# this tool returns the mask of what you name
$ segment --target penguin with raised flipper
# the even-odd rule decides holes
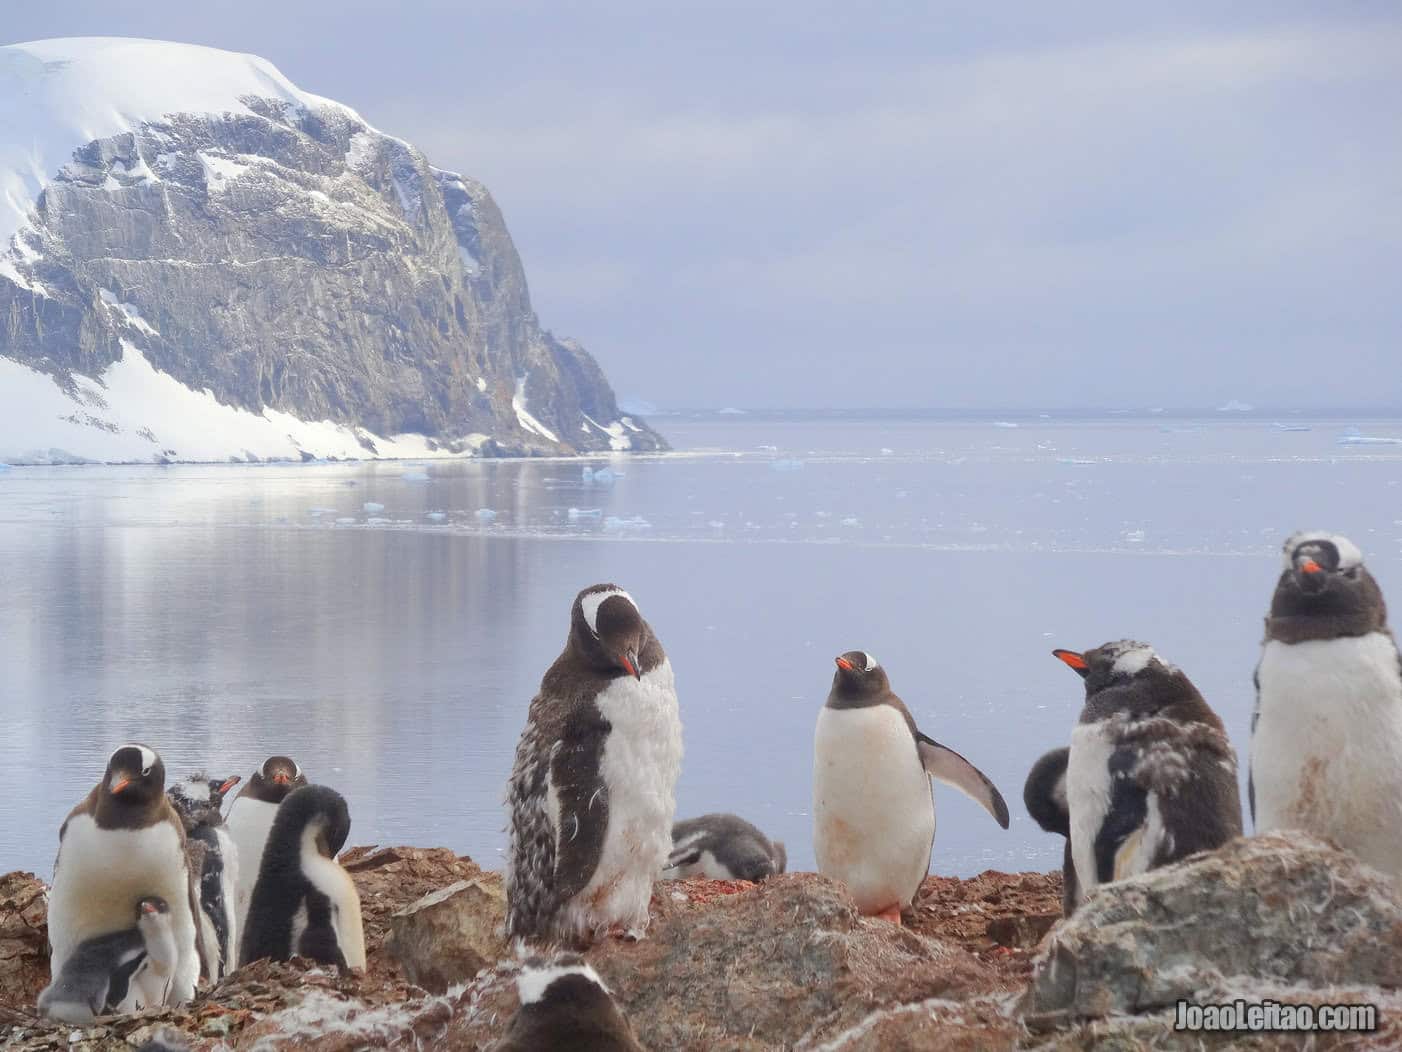
[[[1182,670],[1163,661],[1148,644],[1123,639],[1085,652],[1057,650],[1052,653],[1083,678],[1086,700],[1071,741],[1065,776],[1072,855],[1081,898],[1093,887],[1166,865],[1196,852],[1214,849],[1241,834],[1242,824],[1235,755],[1221,721]]]
[[[682,756],[681,725],[672,669],[665,652],[631,596],[615,585],[601,584],[585,589],[574,599],[566,647],[546,673],[528,712],[508,787],[510,842],[506,880],[508,934],[545,940],[586,941],[609,930],[640,938],[647,927],[652,886],[670,854],[675,787]]]
[[[1402,661],[1388,623],[1383,595],[1356,545],[1338,534],[1311,530],[1295,534],[1284,543],[1284,562],[1266,621],[1266,636],[1256,674],[1257,697],[1252,723],[1249,792],[1256,832],[1299,828],[1335,842],[1373,867],[1402,878]]]
[[[184,825],[164,792],[165,768],[155,751],[144,745],[130,744],[113,751],[102,779],[67,817],[60,831],[60,844],[49,900],[48,924],[52,975],[60,976],[70,956],[86,940],[131,928],[133,904],[145,898],[160,898],[167,902],[176,957],[166,1003],[181,1004],[193,997],[201,972],[198,893],[188,865]]]
[[[38,1007],[43,1016],[71,1025],[90,1026],[96,1016],[120,1013],[162,1004],[178,958],[169,907],[163,899],[148,896],[137,903],[135,926],[85,940],[74,949],[53,981],[39,996]]]
[[[224,797],[241,779],[237,775],[222,779],[206,779],[202,773],[172,784],[167,793],[184,823],[193,870],[198,873],[205,974],[212,982],[217,982],[233,970],[238,944],[236,901],[239,867],[237,847],[224,822],[221,810]]]
[[[340,794],[325,786],[311,785],[294,790],[280,805],[269,835],[249,906],[239,959],[244,964],[263,958],[284,961],[296,955],[345,968],[364,969],[367,961],[359,896],[352,879],[336,859],[349,834],[350,818],[346,802]]]
[[[868,652],[852,650],[836,658],[837,669],[828,698],[819,716],[815,738],[813,807],[815,852],[820,873],[845,883],[862,913],[900,922],[901,911],[909,906],[929,870],[935,830],[935,810],[930,779],[935,779],[959,789],[986,809],[1005,830],[1010,823],[1006,802],[991,781],[962,756],[919,731],[906,705],[892,690],[886,672]]]
[[[661,879],[700,877],[716,880],[741,880],[757,882],[786,871],[786,851],[783,842],[772,841],[753,825],[733,814],[709,814],[675,823],[672,832],[673,845]]]
[[[1080,897],[1071,846],[1070,819],[1067,792],[1067,771],[1070,747],[1061,747],[1047,753],[1035,763],[1024,786],[1024,803],[1029,813],[1044,830],[1061,835],[1065,839],[1063,865],[1063,916],[1071,916]]]

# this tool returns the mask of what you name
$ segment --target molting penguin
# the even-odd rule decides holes
[[[165,768],[159,756],[145,745],[133,744],[118,748],[110,757],[103,778],[68,816],[60,830],[60,846],[50,893],[48,918],[52,976],[60,976],[68,959],[85,940],[130,928],[133,904],[144,898],[161,898],[169,904],[170,926],[177,950],[167,1003],[180,1004],[193,997],[201,969],[198,903],[186,856],[186,839],[182,822],[164,791]]]
[[[309,784],[298,764],[287,756],[272,756],[255,772],[233,802],[226,823],[229,832],[235,843],[239,864],[235,889],[235,927],[237,932],[243,932],[253,887],[258,877],[263,849],[279,805],[294,789]]]
[[[618,925],[637,937],[647,928],[652,881],[664,866],[670,850],[675,787],[682,756],[681,726],[672,668],[662,648],[631,596],[612,584],[588,587],[574,599],[565,649],[544,675],[539,692],[530,704],[508,788],[510,847],[506,880],[509,935],[564,940],[585,939]]]
[[[1277,584],[1266,623],[1266,637],[1256,675],[1257,698],[1252,723],[1249,790],[1256,831],[1296,828],[1333,840],[1368,864],[1402,878],[1402,667],[1379,586],[1365,566],[1359,549],[1345,538],[1321,532],[1296,533],[1284,544],[1285,566]]]
[[[786,851],[782,842],[771,841],[755,826],[733,814],[710,814],[678,822],[672,828],[672,849],[661,876],[663,880],[699,876],[709,879],[759,881],[784,872],[786,865]]]
[[[520,1007],[500,1041],[491,1048],[491,1052],[643,1052],[628,1021],[614,1003],[606,986],[592,968],[579,957],[567,955],[554,961],[529,960],[516,980]]]
[[[1083,653],[1056,649],[1054,655],[1084,678],[1086,699],[1069,750],[1066,784],[1072,854],[1081,897],[1092,887],[1148,871],[1200,851],[1215,849],[1243,831],[1236,777],[1236,758],[1220,719],[1181,670],[1164,662],[1147,643],[1120,640]]]
[[[366,955],[359,897],[352,880],[335,858],[349,836],[350,820],[347,804],[341,795],[328,787],[313,785],[294,790],[279,807],[264,850],[260,871],[253,891],[241,945],[240,962],[246,963],[263,958],[287,960],[296,955],[346,968],[365,969]]]
[[[921,733],[906,706],[892,691],[885,671],[867,652],[851,651],[838,657],[832,688],[816,724],[814,769],[814,843],[819,872],[847,884],[862,914],[882,916],[899,923],[901,910],[909,905],[929,869],[935,826],[935,811],[930,782],[931,776],[962,791],[986,809],[1005,830],[1010,823],[1006,803],[991,781],[960,755]]]
[[[171,785],[167,792],[185,827],[192,870],[198,874],[204,954],[204,973],[215,983],[232,971],[238,945],[236,909],[236,892],[239,870],[237,847],[224,824],[221,808],[224,797],[241,779],[238,775],[223,779],[206,779],[201,773]]]
[[[167,988],[178,958],[169,907],[163,898],[147,897],[137,904],[135,926],[82,941],[66,960],[59,974],[38,997],[38,1009],[44,1016],[70,1025],[89,1026],[96,1016],[131,1011],[165,1003]]]
[[[1029,813],[1045,831],[1058,834],[1065,838],[1063,865],[1063,916],[1070,916],[1080,896],[1071,846],[1070,818],[1067,791],[1067,772],[1070,747],[1061,747],[1047,753],[1036,762],[1030,772],[1024,787],[1024,803]]]

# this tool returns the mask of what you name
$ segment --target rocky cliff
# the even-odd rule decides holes
[[[666,448],[661,438],[642,422],[621,413],[599,365],[581,346],[544,330],[532,310],[522,265],[494,200],[483,185],[465,176],[435,168],[410,144],[381,133],[345,106],[302,92],[262,59],[147,40],[55,40],[0,48],[0,328],[0,459],[186,460],[565,453]]]

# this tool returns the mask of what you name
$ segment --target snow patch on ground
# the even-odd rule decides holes
[[[615,451],[625,451],[632,448],[632,441],[626,433],[624,422],[616,421],[606,426],[600,424],[587,414],[580,413],[588,423],[609,436],[610,448]],[[631,430],[638,431],[637,427]],[[583,429],[587,432],[587,426]]]
[[[151,336],[159,336],[158,331],[145,321],[138,309],[134,305],[119,301],[114,293],[103,287],[99,292],[101,302],[110,309],[115,311],[121,315],[129,325]]]
[[[559,442],[557,436],[528,412],[525,391],[527,376],[518,377],[515,393],[512,400],[512,406],[518,421],[523,430],[545,438],[552,442]]]
[[[213,194],[228,189],[230,183],[236,180],[249,171],[254,166],[200,151],[197,155],[204,169],[206,186]]]

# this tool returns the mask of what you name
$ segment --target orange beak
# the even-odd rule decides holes
[[[1079,672],[1088,670],[1088,664],[1083,656],[1079,653],[1069,650],[1059,649],[1053,651],[1053,655],[1071,668]]]
[[[273,781],[277,784],[283,785],[290,784],[291,780],[290,776],[284,772],[280,772],[274,775]]]
[[[844,657],[838,657],[835,660],[837,666],[843,670],[848,671],[852,671],[854,668],[854,664]]]
[[[113,786],[111,791],[114,795],[119,794],[125,790],[130,785],[131,779],[129,778],[124,778]]]
[[[241,781],[241,776],[233,776],[225,781],[219,788],[218,792],[222,795],[225,794]]]
[[[1311,559],[1307,559],[1302,562],[1300,568],[1303,573],[1312,574],[1323,572],[1323,568],[1318,563]]]

